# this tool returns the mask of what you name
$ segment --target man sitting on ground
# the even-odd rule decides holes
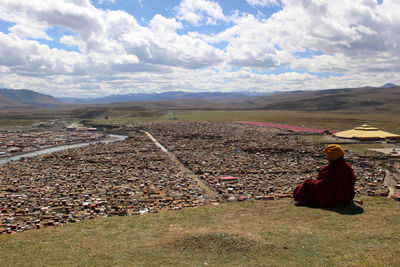
[[[317,206],[324,208],[330,208],[342,206],[349,203],[353,200],[355,192],[354,191],[354,187],[356,179],[354,172],[348,163],[343,159],[344,151],[339,145],[333,144],[327,146],[324,150],[329,163],[328,165],[323,167],[315,180],[310,178],[305,180],[303,184],[297,186],[293,193],[294,200],[306,205]]]

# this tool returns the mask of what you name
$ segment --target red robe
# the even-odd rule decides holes
[[[339,160],[328,165],[322,168],[319,173],[317,178],[314,180],[310,178],[305,180],[303,184],[297,186],[293,192],[293,196],[295,200],[306,205],[315,205],[324,208],[329,208],[341,206],[350,203],[354,197],[354,187],[356,179],[354,172],[348,163],[344,160]]]

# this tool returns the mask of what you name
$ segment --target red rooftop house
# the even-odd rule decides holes
[[[74,132],[76,129],[76,127],[72,126],[68,126],[67,129],[67,131]]]

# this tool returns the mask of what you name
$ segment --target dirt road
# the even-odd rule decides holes
[[[156,146],[160,148],[163,152],[167,154],[172,161],[175,162],[180,170],[181,171],[189,177],[196,181],[203,190],[207,193],[206,197],[206,201],[207,200],[211,202],[221,202],[223,201],[219,194],[212,188],[210,187],[195,174],[189,169],[184,166],[176,157],[173,153],[170,152],[162,145],[149,133],[145,131],[141,131],[144,133],[153,141]]]

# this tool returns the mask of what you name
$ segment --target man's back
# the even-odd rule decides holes
[[[293,193],[293,196],[295,200],[307,205],[315,205],[321,207],[328,208],[341,206],[351,202],[354,197],[354,187],[356,179],[354,172],[348,163],[341,156],[334,160],[330,160],[328,165],[322,168],[315,180],[311,179],[306,179],[304,183],[296,187]]]

